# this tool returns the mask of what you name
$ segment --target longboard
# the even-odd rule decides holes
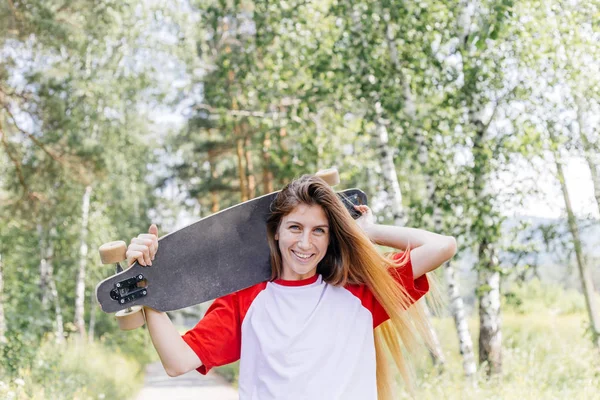
[[[277,193],[271,193],[234,206],[206,217],[188,226],[159,238],[159,247],[151,266],[142,266],[135,262],[131,267],[100,282],[96,288],[96,297],[103,312],[111,313],[130,309],[135,306],[147,306],[162,312],[171,311],[199,304],[271,279],[270,254],[267,242],[266,224],[270,205]],[[338,193],[353,217],[357,219],[360,215],[352,205],[367,204],[367,195],[359,189],[349,189]]]

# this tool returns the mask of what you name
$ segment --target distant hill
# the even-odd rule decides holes
[[[566,219],[553,219],[523,216],[506,219],[503,225],[504,240],[501,247],[532,245],[540,251],[533,253],[524,254],[517,264],[522,265],[528,264],[536,265],[537,275],[542,281],[560,284],[566,288],[575,288],[580,290],[580,280],[572,244],[572,238],[568,228]],[[600,220],[582,220],[578,221],[584,254],[588,266],[592,272],[596,291],[600,293]],[[459,269],[461,292],[467,304],[474,306],[475,302],[474,291],[477,284],[477,277],[473,267],[476,260],[473,251],[464,251],[457,255],[456,265]],[[503,267],[511,271],[515,271],[516,254],[506,251],[500,251],[499,256]],[[525,276],[530,279],[534,274],[531,269]],[[544,242],[544,230],[548,239],[548,246]],[[504,290],[509,282],[504,282]]]

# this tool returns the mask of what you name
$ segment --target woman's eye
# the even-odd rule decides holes
[[[315,232],[320,234],[324,234],[325,232],[325,230],[321,228],[317,228],[316,230],[315,228]]]
[[[291,230],[299,230],[300,228],[300,227],[296,225],[293,225],[288,228]]]

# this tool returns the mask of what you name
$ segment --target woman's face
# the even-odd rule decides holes
[[[326,254],[329,242],[329,225],[327,217],[322,207],[318,205],[299,204],[291,213],[283,217],[275,236],[281,253],[283,270],[281,278],[288,280],[298,280],[312,277],[316,272],[317,266]]]

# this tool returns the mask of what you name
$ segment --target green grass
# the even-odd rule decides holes
[[[428,355],[423,353],[416,361],[417,371],[417,399],[517,399],[522,400],[555,399],[591,399],[600,398],[600,352],[594,349],[589,339],[585,335],[585,314],[555,315],[549,309],[547,313],[527,314],[517,314],[509,311],[503,315],[503,372],[501,376],[489,381],[480,372],[473,382],[467,382],[463,377],[461,358],[458,352],[458,344],[453,321],[449,319],[439,319],[434,322],[447,358],[445,372],[439,375],[433,371]],[[473,318],[470,322],[470,328],[475,347],[477,347],[477,323]],[[402,398],[409,398],[406,394]]]
[[[36,400],[49,399],[55,400],[128,399],[140,389],[143,377],[142,366],[138,361],[131,358],[118,351],[111,350],[108,346],[100,344],[86,344],[79,346],[72,342],[60,346],[48,341],[38,349],[34,363],[29,367],[19,369],[17,376],[0,375],[0,399]]]

